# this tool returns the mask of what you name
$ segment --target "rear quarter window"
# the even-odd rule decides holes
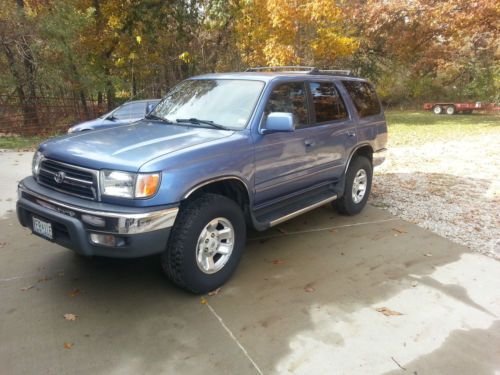
[[[370,84],[366,82],[358,81],[342,81],[351,98],[360,117],[365,117],[380,114],[381,110],[380,104],[376,93],[374,87]]]

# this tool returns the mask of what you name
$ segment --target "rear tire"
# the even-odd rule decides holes
[[[434,106],[432,110],[433,110],[434,114],[437,114],[438,115],[443,113],[443,108],[441,106],[437,105],[435,106]]]
[[[446,109],[446,113],[449,115],[454,115],[456,113],[456,109],[455,106],[448,106]]]
[[[206,194],[185,203],[181,208],[169,238],[166,250],[161,256],[161,264],[164,272],[171,281],[178,286],[196,294],[202,294],[216,289],[225,283],[231,276],[237,267],[245,245],[246,235],[246,224],[242,210],[235,202],[224,196],[213,194]]]
[[[370,160],[362,156],[357,156],[351,162],[347,171],[346,176],[344,195],[332,203],[339,213],[351,216],[360,213],[366,205],[371,189],[373,170]]]

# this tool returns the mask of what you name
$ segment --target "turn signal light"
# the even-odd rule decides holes
[[[159,174],[139,174],[137,177],[135,196],[136,198],[140,198],[149,197],[155,194],[158,188],[160,180]]]

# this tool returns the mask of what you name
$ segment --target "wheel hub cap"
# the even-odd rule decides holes
[[[360,169],[356,174],[353,182],[352,191],[352,199],[355,204],[360,203],[363,199],[365,195],[367,186],[367,174],[365,170],[364,169]]]
[[[230,257],[234,247],[234,242],[235,234],[234,229],[230,221],[225,218],[220,217],[212,220],[206,225],[200,234],[197,242],[196,257],[197,264],[200,270],[207,274],[211,274],[217,272],[224,267]]]

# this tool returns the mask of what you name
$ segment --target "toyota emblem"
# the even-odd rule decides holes
[[[54,180],[57,184],[61,184],[64,181],[65,177],[65,173],[62,171],[58,171],[54,176]]]

